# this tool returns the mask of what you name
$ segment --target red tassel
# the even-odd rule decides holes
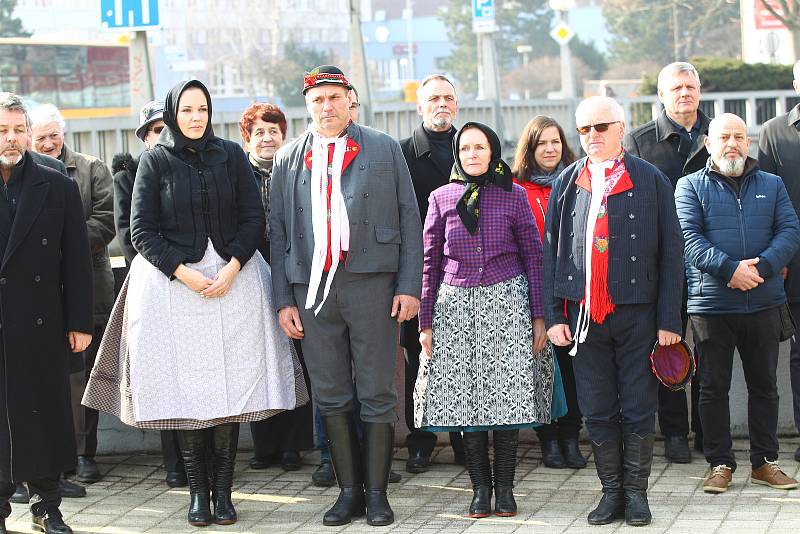
[[[592,277],[590,285],[591,298],[590,305],[590,315],[592,320],[598,324],[602,324],[607,316],[615,311],[615,307],[608,289],[608,251],[601,253],[595,248],[592,255]]]

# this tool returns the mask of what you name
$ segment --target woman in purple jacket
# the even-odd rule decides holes
[[[500,140],[493,130],[481,123],[469,122],[454,137],[455,163],[450,183],[432,192],[424,230],[424,261],[422,301],[419,316],[421,346],[430,360],[422,360],[415,392],[415,418],[417,426],[432,431],[463,431],[466,460],[474,493],[468,516],[483,517],[492,514],[492,472],[488,452],[488,431],[493,430],[495,515],[514,516],[517,508],[512,494],[519,429],[550,422],[554,383],[561,387],[544,327],[542,301],[542,247],[536,223],[523,188],[513,183],[510,168],[502,161]]]

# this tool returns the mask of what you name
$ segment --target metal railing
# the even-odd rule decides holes
[[[114,154],[122,152],[140,153],[144,145],[133,135],[137,124],[136,117],[126,117],[67,120],[67,140],[75,150],[98,156],[110,164]],[[711,117],[723,112],[735,113],[745,119],[751,137],[757,137],[761,124],[773,117],[784,113],[800,102],[800,97],[793,91],[759,91],[747,92],[707,93],[701,97],[701,109]],[[509,144],[513,144],[529,120],[539,114],[551,116],[563,125],[572,146],[578,148],[578,139],[574,129],[574,112],[579,100],[534,99],[528,100],[504,101],[502,105],[503,131],[498,133]],[[393,103],[375,105],[373,126],[398,139],[408,137],[421,120],[413,103]],[[624,109],[628,128],[632,128],[655,118],[662,110],[658,98],[654,95],[618,99]],[[487,101],[466,101],[459,104],[458,122],[479,121],[492,125],[493,121],[492,103]],[[213,126],[217,136],[241,142],[238,123],[240,117],[237,113],[225,112],[214,116]],[[296,107],[284,110],[288,124],[287,139],[294,138],[306,130],[309,120],[306,108]]]

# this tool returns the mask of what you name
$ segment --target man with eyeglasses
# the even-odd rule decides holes
[[[651,468],[658,396],[657,381],[651,372],[647,356],[655,344],[672,345],[681,339],[680,303],[683,274],[683,240],[675,209],[672,187],[664,174],[651,164],[623,151],[624,115],[619,103],[608,97],[590,97],[579,104],[575,114],[582,147],[588,155],[566,168],[553,190],[545,224],[544,263],[544,304],[549,339],[557,346],[571,346],[578,397],[592,444],[597,472],[604,491],[599,505],[588,515],[589,524],[607,524],[624,516],[628,525],[646,525],[652,521],[646,495]]]
[[[129,267],[137,253],[131,242],[130,225],[131,204],[132,192],[139,161],[138,157],[134,157],[129,153],[122,153],[114,156],[112,163],[114,194],[114,220],[117,233],[117,242]],[[166,474],[165,483],[171,488],[186,486],[187,480],[177,441],[176,431],[161,431],[162,450]],[[146,150],[153,149],[164,126],[163,117],[164,101],[150,101],[140,110],[140,124],[134,133],[144,144]]]
[[[623,143],[628,154],[633,154],[653,164],[668,177],[674,188],[681,177],[696,172],[704,167],[709,156],[703,141],[707,135],[710,120],[700,109],[700,81],[698,72],[692,64],[684,62],[675,62],[664,67],[658,75],[658,96],[664,108],[657,118],[627,133]],[[691,463],[691,453],[688,442],[689,412],[685,390],[673,391],[659,384],[659,401],[658,418],[661,431],[665,438],[665,455],[668,461],[678,463]],[[691,387],[692,403],[691,426],[695,434],[695,449],[702,452],[702,434],[698,413],[699,388]],[[688,317],[686,310],[688,294],[684,283],[682,314],[682,331],[685,335]]]

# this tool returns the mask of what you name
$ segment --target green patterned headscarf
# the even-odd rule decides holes
[[[513,184],[511,169],[501,158],[501,143],[499,138],[493,130],[484,124],[476,122],[468,122],[458,131],[453,140],[453,150],[455,161],[449,181],[457,181],[465,183],[465,192],[456,204],[456,209],[462,222],[471,234],[475,234],[478,229],[478,220],[480,212],[479,202],[481,190],[488,184],[493,184],[510,192]],[[476,128],[482,131],[488,138],[491,150],[491,158],[487,172],[479,176],[471,176],[465,172],[460,162],[459,153],[460,138],[463,132],[471,128]]]

